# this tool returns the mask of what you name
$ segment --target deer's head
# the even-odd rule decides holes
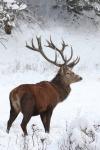
[[[62,66],[59,71],[59,73],[61,77],[65,84],[69,84],[77,82],[82,80],[82,77],[81,77],[72,71],[72,68],[71,68],[67,66]]]
[[[71,55],[68,60],[64,55],[64,51],[65,49],[68,45],[67,46],[63,40],[62,42],[62,48],[60,49],[57,48],[54,44],[51,39],[51,38],[50,36],[50,41],[47,40],[48,45],[45,47],[48,47],[54,50],[58,53],[59,53],[63,61],[62,65],[61,63],[57,63],[57,54],[55,54],[55,60],[53,61],[46,56],[43,50],[41,42],[41,38],[35,37],[37,38],[38,48],[36,48],[33,42],[33,38],[32,41],[32,46],[29,46],[26,42],[26,47],[30,49],[38,52],[41,53],[42,56],[49,62],[55,65],[60,68],[58,73],[61,77],[62,81],[66,84],[69,84],[77,82],[82,80],[82,77],[81,77],[73,72],[72,70],[75,65],[80,61],[80,59],[78,56],[75,60],[71,61],[71,60],[73,56],[73,50],[71,46]]]

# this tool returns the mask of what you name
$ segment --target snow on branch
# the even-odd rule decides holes
[[[12,28],[15,27],[15,19],[18,12],[23,10],[26,9],[27,5],[22,2],[18,2],[15,0],[1,0],[0,3],[0,27],[3,27],[5,31],[7,34],[11,34]]]

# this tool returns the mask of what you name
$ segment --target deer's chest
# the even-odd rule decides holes
[[[60,93],[60,97],[61,101],[65,100],[69,95],[71,90],[69,86],[68,88],[64,89],[61,89]]]

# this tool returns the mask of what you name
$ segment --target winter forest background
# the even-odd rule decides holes
[[[0,3],[0,150],[100,150],[100,0],[22,0],[1,0]],[[72,90],[68,98],[62,103],[58,104],[53,113],[51,121],[50,130],[50,134],[46,134],[45,132],[39,116],[33,117],[27,126],[29,135],[26,137],[22,137],[22,131],[20,125],[22,118],[22,114],[20,114],[12,126],[11,130],[9,134],[6,133],[6,127],[9,116],[10,109],[9,100],[9,93],[12,89],[20,84],[27,83],[35,83],[39,82],[43,80],[50,80],[57,74],[58,68],[52,65],[45,60],[37,53],[31,51],[26,48],[26,40],[29,44],[31,40],[37,36],[41,36],[43,45],[47,44],[45,40],[51,37],[55,44],[59,47],[61,46],[62,39],[69,45],[66,51],[67,56],[71,55],[70,54],[70,49],[72,45],[74,51],[74,55],[73,60],[76,56],[80,56],[80,62],[73,70],[83,77],[83,80],[81,82],[71,85]],[[54,53],[52,52],[44,46],[44,50],[48,56],[52,59],[54,58]],[[35,126],[31,125],[35,124]]]

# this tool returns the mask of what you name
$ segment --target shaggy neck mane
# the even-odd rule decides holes
[[[62,85],[65,87],[65,85],[63,85],[63,83],[64,84],[62,80],[61,76],[58,72],[57,75],[53,78],[51,82],[55,84],[55,85],[59,85],[62,86]]]
[[[65,84],[62,77],[59,72],[58,72],[56,76],[53,78],[51,82],[55,84],[56,85],[60,86],[66,89],[66,88],[70,86],[69,84],[67,85]]]
[[[59,72],[58,72],[56,76],[52,79],[51,83],[56,87],[60,95],[61,99],[62,102],[69,94],[71,90],[69,83],[68,85],[65,84]]]

